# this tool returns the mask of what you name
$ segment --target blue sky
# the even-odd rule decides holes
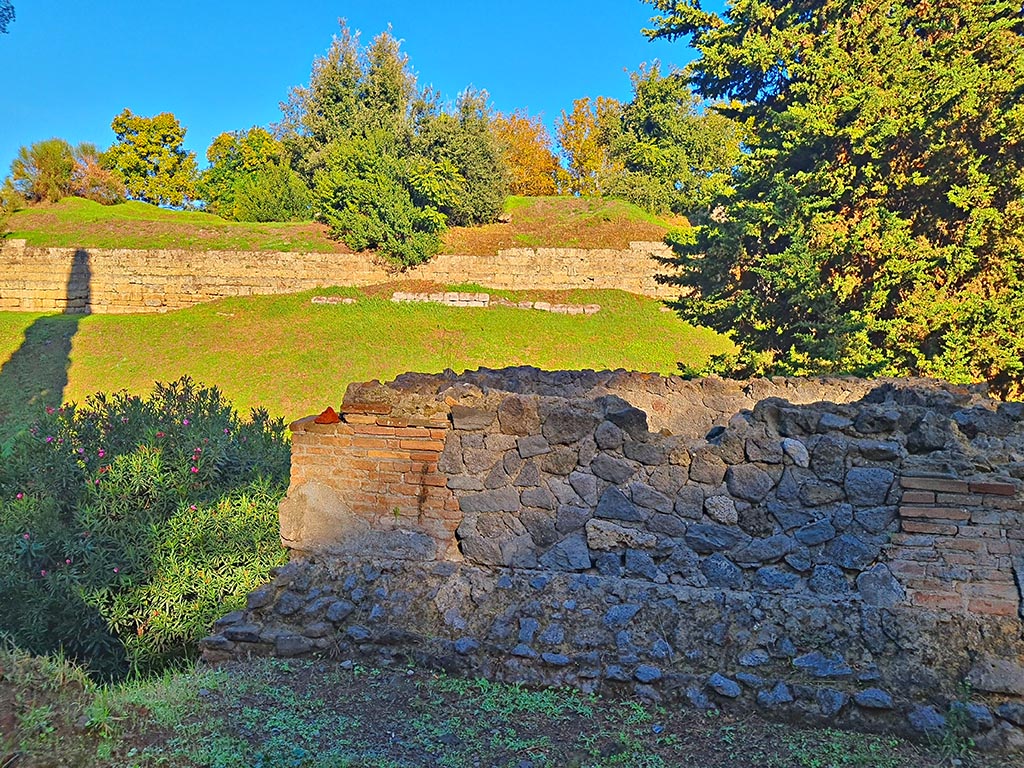
[[[0,71],[5,73],[0,99],[0,177],[6,175],[19,146],[57,135],[73,143],[90,140],[104,148],[113,140],[109,122],[126,107],[143,116],[171,110],[188,129],[186,143],[204,166],[206,148],[217,133],[276,122],[289,87],[307,83],[313,58],[325,52],[342,16],[368,40],[391,24],[422,84],[435,86],[449,100],[468,85],[488,90],[495,107],[503,112],[523,107],[549,124],[578,97],[604,95],[626,100],[631,92],[628,73],[647,60],[682,66],[694,56],[685,41],[649,43],[641,33],[655,9],[639,0],[523,0],[509,5],[450,0],[435,3],[412,0],[365,2],[267,2],[263,0],[179,0],[165,3],[148,0],[14,0],[17,18],[0,40]]]

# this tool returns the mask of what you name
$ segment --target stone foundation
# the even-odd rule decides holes
[[[406,375],[389,384],[352,385],[339,411],[293,423],[292,481],[281,509],[282,539],[295,556],[270,584],[251,595],[247,610],[225,618],[202,646],[209,661],[241,654],[353,654],[412,659],[494,679],[630,691],[651,699],[679,699],[697,707],[757,707],[769,716],[871,729],[934,735],[954,726],[970,730],[983,747],[1012,750],[1024,746],[1024,524],[1024,405],[991,402],[981,392],[925,381],[798,380],[699,381],[622,372],[547,372],[513,369],[453,375]]]

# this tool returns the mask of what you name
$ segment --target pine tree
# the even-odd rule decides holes
[[[685,299],[677,305],[684,316],[729,333],[743,346],[743,370],[937,375],[959,382],[987,380],[1003,393],[1022,393],[1024,354],[1024,158],[1024,27],[1019,4],[997,0],[865,1],[737,0],[724,17],[679,0],[650,0],[662,13],[648,34],[653,37],[690,36],[701,57],[692,67],[691,81],[702,97],[737,102],[729,114],[750,128],[739,171],[736,197],[707,225],[675,237]]]

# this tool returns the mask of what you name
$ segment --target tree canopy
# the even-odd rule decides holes
[[[420,89],[407,57],[389,31],[378,35],[364,50],[357,35],[343,24],[325,56],[315,59],[309,85],[293,89],[282,106],[283,118],[276,131],[293,165],[311,185],[314,214],[353,249],[371,248],[407,266],[426,260],[440,248],[440,234],[448,224],[475,224],[493,220],[499,214],[507,189],[506,173],[498,143],[490,130],[491,115],[485,94],[466,90],[450,109],[443,106],[437,93]]]
[[[208,211],[225,218],[241,221],[287,221],[308,219],[310,214],[310,194],[305,182],[289,165],[286,151],[282,143],[263,128],[254,127],[246,131],[223,133],[216,137],[207,151],[209,166],[199,177],[198,192]]]
[[[689,36],[700,55],[689,74],[699,95],[733,102],[724,112],[748,128],[734,196],[710,222],[674,238],[684,296],[677,305],[684,316],[732,334],[744,349],[740,370],[938,375],[958,383],[986,379],[1003,393],[1020,393],[1024,374],[1024,191],[1024,28],[1019,5],[1001,0],[892,1],[880,7],[862,0],[745,0],[733,4],[724,16],[702,10],[696,2],[650,0],[661,12],[648,34],[653,37]]]
[[[156,205],[180,206],[196,198],[197,165],[194,153],[186,151],[183,147],[186,130],[172,113],[162,113],[153,117],[136,116],[127,108],[112,120],[111,127],[115,134],[115,143],[103,154],[103,166],[113,172],[131,198]]]
[[[9,24],[16,19],[14,6],[10,0],[0,0],[0,33],[7,33]]]

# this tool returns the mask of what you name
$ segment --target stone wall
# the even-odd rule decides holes
[[[667,255],[667,246],[660,243],[634,243],[626,250],[541,249],[521,248],[504,250],[491,257],[438,254],[430,263],[399,273],[363,254],[283,253],[170,250],[150,251],[27,247],[24,240],[0,241],[0,310],[111,313],[163,312],[225,297],[289,293],[327,286],[366,286],[400,279],[432,281],[443,284],[476,283],[494,288],[519,290],[618,289],[654,297],[673,297],[677,291],[654,281],[655,274],[667,270],[655,257]]]
[[[981,392],[925,381],[796,380],[697,381],[622,372],[554,372],[514,369],[445,376],[405,375],[390,384],[352,385],[340,408],[293,424],[292,484],[280,510],[282,539],[296,557],[251,597],[246,610],[224,618],[202,647],[210,661],[243,653],[290,655],[319,652],[406,659],[499,679],[628,691],[653,699],[679,699],[701,708],[758,706],[767,716],[934,735],[953,725],[971,730],[984,747],[1011,749],[1024,747],[1024,496],[1024,405],[989,402]]]

